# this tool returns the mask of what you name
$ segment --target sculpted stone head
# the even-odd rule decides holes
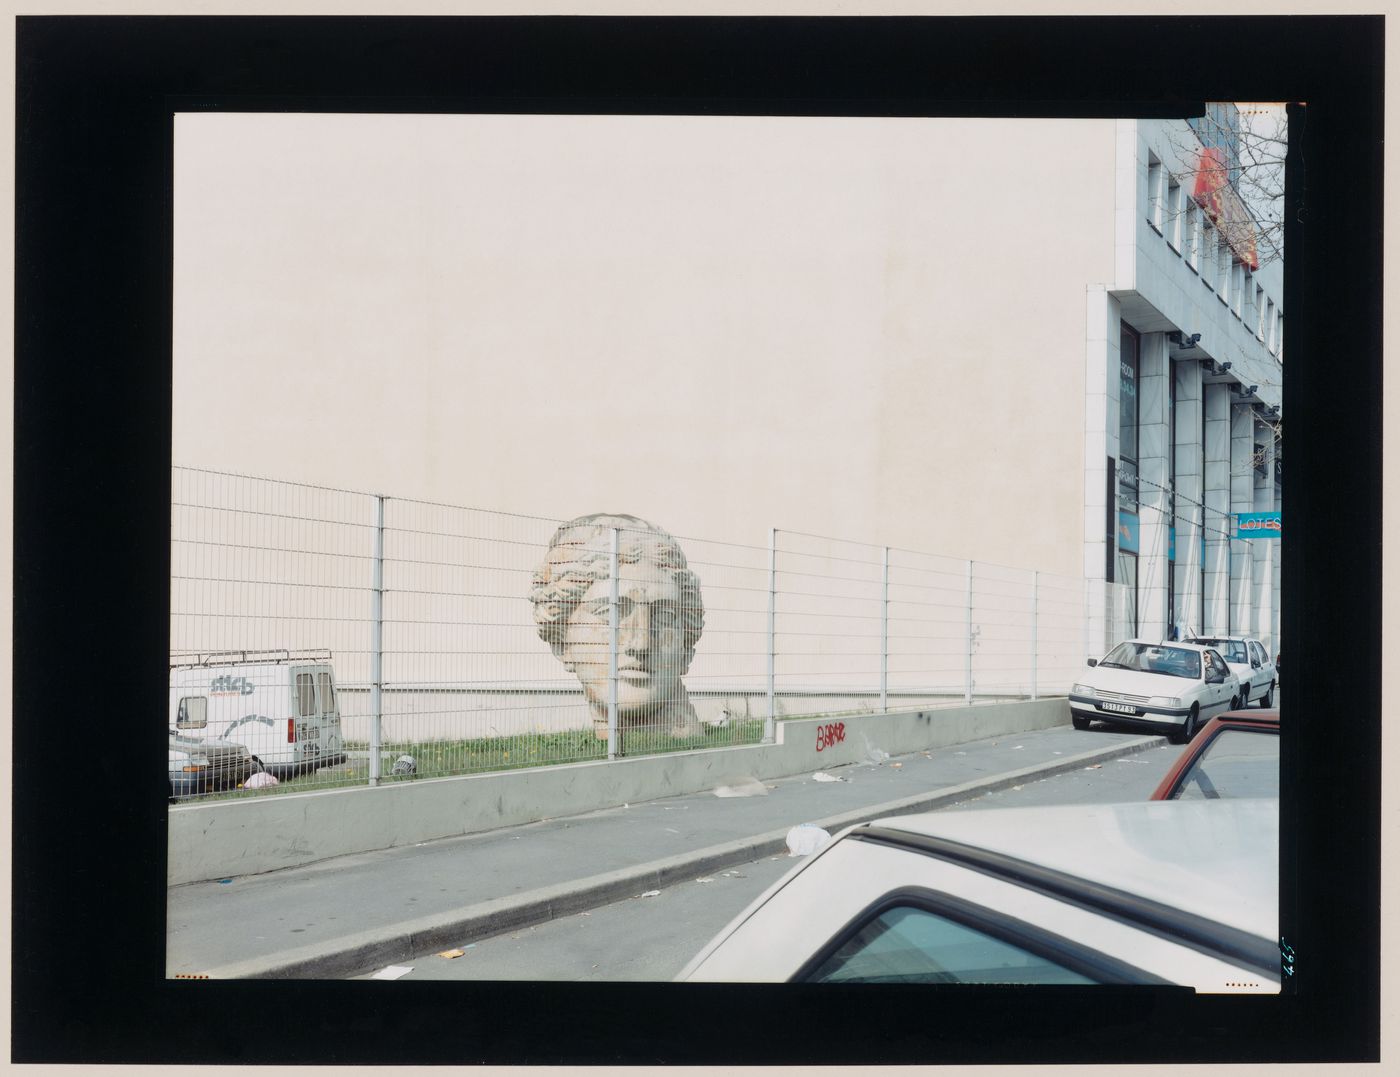
[[[619,528],[618,581],[618,712],[621,723],[663,727],[679,736],[700,730],[681,677],[688,669],[703,628],[704,612],[698,577],[688,568],[684,553],[672,535],[646,521],[630,515],[592,513],[560,525],[550,542],[544,561],[534,573],[531,595],[537,631],[564,665],[578,677],[596,720],[606,721],[609,701],[611,529]]]

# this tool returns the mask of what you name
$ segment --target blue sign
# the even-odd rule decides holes
[[[1272,512],[1256,512],[1236,514],[1234,539],[1281,539],[1281,513],[1277,511]]]
[[[1118,546],[1121,551],[1135,554],[1139,552],[1139,520],[1138,515],[1120,511],[1118,515]]]
[[[1175,545],[1176,539],[1176,535],[1174,526],[1169,526],[1168,533],[1168,557],[1169,561],[1174,563],[1176,551]]]

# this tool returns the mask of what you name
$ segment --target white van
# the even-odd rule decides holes
[[[172,656],[170,674],[170,729],[178,735],[243,744],[263,769],[279,778],[345,762],[346,758],[330,651],[295,652],[281,651],[235,651]]]

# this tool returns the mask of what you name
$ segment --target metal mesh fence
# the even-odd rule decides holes
[[[278,784],[253,776],[242,786],[273,791],[401,780],[760,741],[778,719],[1036,697],[1066,692],[1086,654],[1089,591],[1076,579],[778,530],[766,548],[670,534],[632,517],[589,517],[567,522],[177,467],[172,474],[171,729],[185,740],[243,744]],[[1110,587],[1100,617],[1115,625],[1122,600]]]

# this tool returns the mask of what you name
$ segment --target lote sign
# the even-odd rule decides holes
[[[1277,511],[1271,512],[1257,512],[1236,514],[1235,539],[1279,539],[1281,535],[1281,513]]]

